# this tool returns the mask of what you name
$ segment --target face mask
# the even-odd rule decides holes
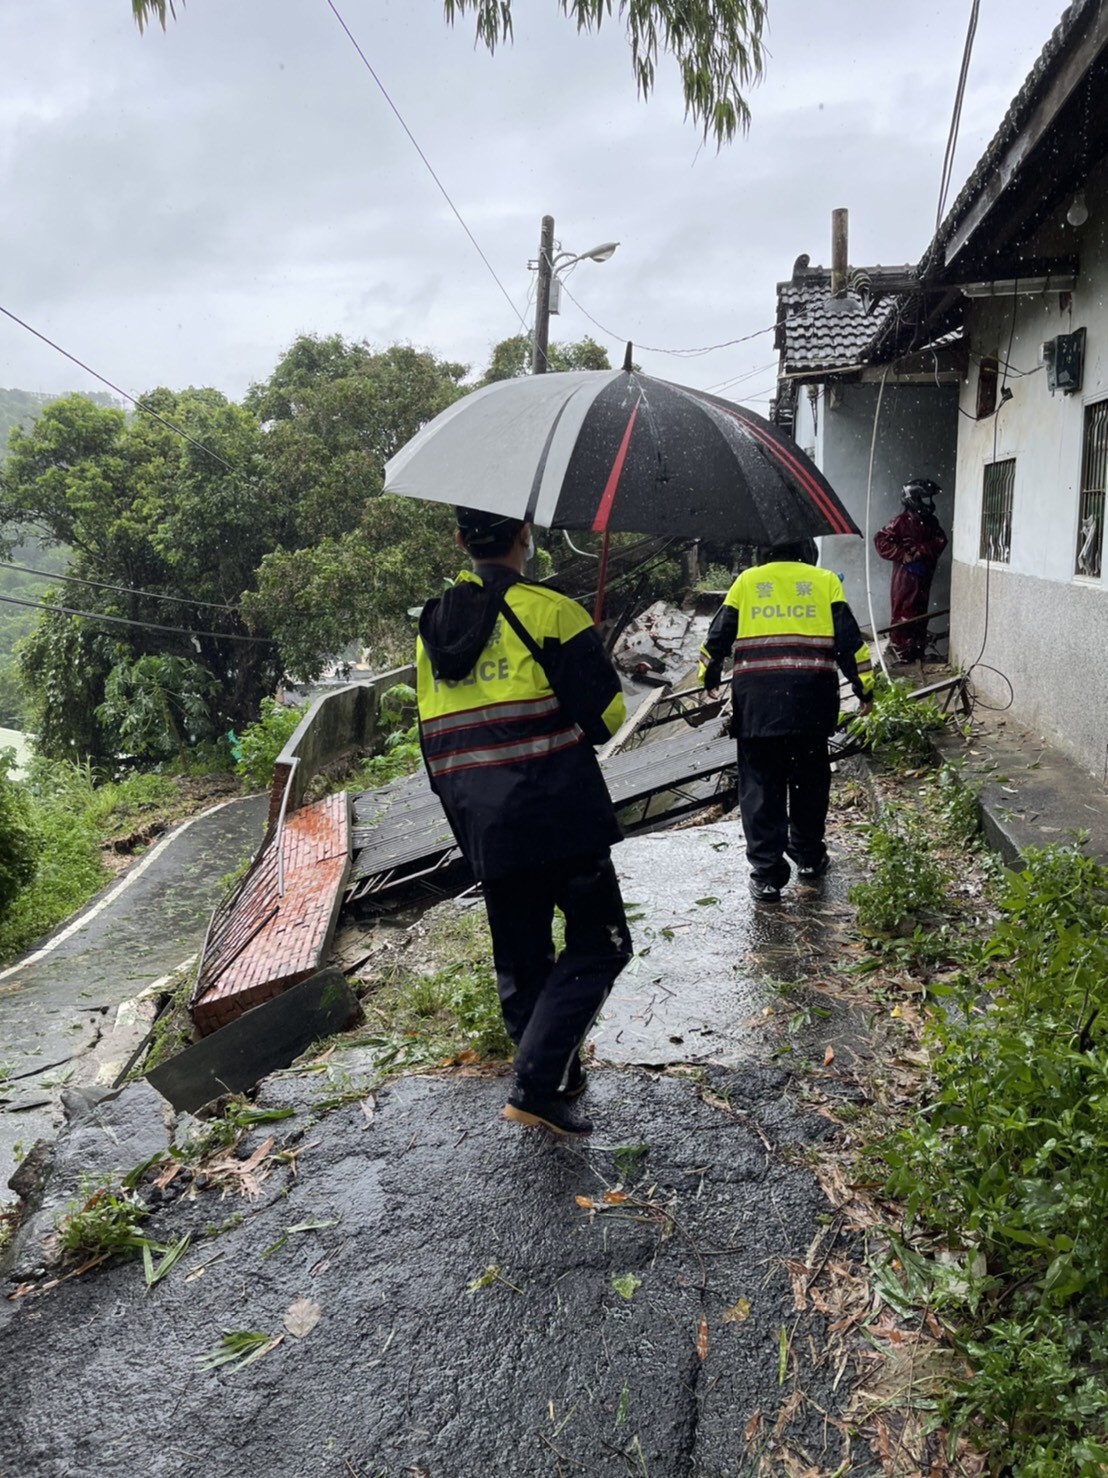
[[[533,561],[536,554],[536,547],[533,533],[530,533],[527,549],[527,560]]]

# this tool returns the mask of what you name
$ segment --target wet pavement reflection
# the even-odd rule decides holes
[[[591,1038],[597,1057],[613,1063],[662,1066],[683,1063],[714,1063],[728,1066],[764,1059],[767,1033],[777,1016],[784,986],[820,972],[821,962],[837,955],[840,925],[852,914],[845,893],[855,878],[848,856],[838,853],[831,871],[815,887],[790,881],[779,904],[756,903],[750,898],[742,828],[736,813],[733,819],[674,832],[652,834],[623,842],[614,854],[630,918],[636,955],[616,984]],[[790,994],[790,1012],[803,1006],[804,992]],[[821,1003],[821,1009],[834,1013],[836,1004]]]

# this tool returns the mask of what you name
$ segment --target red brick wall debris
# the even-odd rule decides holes
[[[204,1036],[316,972],[324,964],[349,869],[350,853],[349,801],[345,791],[287,815],[280,838],[271,835],[268,845],[273,854],[258,871],[259,885],[245,891],[237,901],[234,919],[224,921],[223,938],[248,941],[236,955],[225,948],[220,958],[203,961],[191,1012],[195,1025]],[[284,873],[284,896],[277,897],[276,849],[279,844]]]

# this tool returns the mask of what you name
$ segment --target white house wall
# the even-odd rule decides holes
[[[814,445],[817,463],[863,532],[868,528],[868,540],[846,535],[823,538],[820,562],[842,574],[846,596],[863,628],[871,628],[867,595],[867,566],[874,621],[878,630],[887,626],[890,619],[889,585],[892,567],[878,557],[872,545],[873,534],[901,509],[901,488],[912,476],[935,479],[945,489],[935,511],[949,534],[954,501],[958,387],[895,383],[890,375],[881,399],[868,512],[867,489],[871,445],[878,398],[877,384],[852,384],[841,387],[839,403],[828,410],[826,391],[821,390],[817,416],[818,435],[810,444],[796,434],[800,446]],[[950,551],[941,558],[932,587],[929,608],[939,611],[950,606]],[[932,623],[933,629],[946,630],[946,616]],[[802,390],[800,400],[806,407],[807,395]],[[805,430],[810,434],[810,410]]]
[[[973,300],[967,317],[972,369],[961,396],[954,538],[952,659],[965,669],[981,657],[972,679],[979,696],[996,705],[1008,702],[1010,682],[1013,716],[1068,752],[1094,775],[1103,776],[1108,756],[1108,592],[1103,577],[1094,580],[1074,575],[1086,405],[1108,395],[1108,250],[1102,238],[1106,198],[1103,188],[1089,196],[1090,218],[1077,232],[1058,223],[1033,248],[1035,254],[1080,253],[1080,276],[1069,306],[1062,308],[1058,294]],[[1010,562],[988,565],[979,558],[984,471],[988,462],[1015,458]],[[1039,359],[1040,344],[1084,325],[1087,331],[1083,389],[1075,394],[1050,393]],[[977,363],[990,352],[1000,356],[1000,386],[1005,384],[1004,360],[1011,366],[1006,382],[1012,396],[989,418],[976,421]]]

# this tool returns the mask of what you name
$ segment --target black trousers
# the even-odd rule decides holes
[[[517,1083],[525,1093],[548,1094],[563,1089],[569,1068],[614,982],[633,953],[618,881],[609,853],[568,859],[482,884],[491,932],[498,990],[507,1031],[517,1048],[514,1066]],[[555,907],[561,908],[565,921],[565,947],[556,960],[551,928]]]
[[[826,855],[824,836],[829,799],[831,771],[826,736],[802,736],[738,739],[740,809],[747,846],[747,855],[755,880],[782,887],[791,875],[786,854],[802,867],[819,867]]]

